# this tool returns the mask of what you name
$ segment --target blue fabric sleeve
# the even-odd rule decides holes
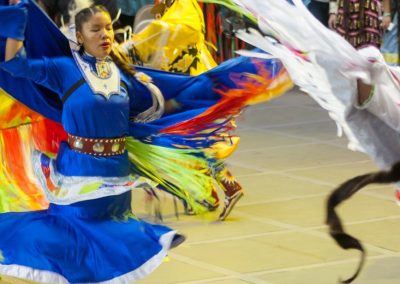
[[[7,38],[11,38],[19,40],[24,40],[24,36],[27,19],[27,10],[22,0],[21,3],[17,5],[4,6],[0,6],[0,36]]]
[[[151,107],[152,105],[152,97],[149,90],[142,84],[134,78],[132,78],[128,81],[129,83],[127,84],[130,103],[130,116],[135,116]]]
[[[60,73],[57,69],[56,65],[53,60],[47,58],[39,59],[27,59],[26,56],[25,50],[23,47],[16,55],[14,58],[8,61],[0,63],[0,68],[9,73],[15,77],[20,77],[28,79],[57,93],[62,95],[62,88],[61,84]]]

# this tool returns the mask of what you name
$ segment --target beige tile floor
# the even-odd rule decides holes
[[[339,183],[355,175],[375,170],[375,165],[364,154],[352,152],[346,148],[346,139],[336,137],[336,126],[320,108],[306,95],[294,91],[269,103],[250,108],[240,117],[238,133],[243,137],[237,152],[228,160],[228,164],[246,190],[246,194],[225,222],[215,222],[218,212],[197,216],[180,215],[178,220],[175,216],[171,199],[167,196],[162,195],[162,207],[165,224],[175,228],[187,236],[187,241],[172,252],[161,267],[139,283],[144,284],[243,284],[247,283],[262,284],[325,284],[336,283],[340,277],[348,277],[354,270],[359,256],[357,252],[340,250],[328,235],[324,221],[324,206],[327,195]],[[397,238],[400,234],[400,208],[393,202],[393,186],[370,186],[339,209],[348,230],[363,241],[368,252],[366,267],[355,284],[391,284],[400,283],[400,243]],[[153,222],[151,205],[145,207],[143,193],[135,192],[134,208],[138,215]],[[0,283],[28,283],[4,277]]]

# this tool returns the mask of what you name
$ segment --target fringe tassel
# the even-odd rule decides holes
[[[130,160],[136,167],[140,174],[145,176],[158,183],[160,187],[182,200],[187,202],[191,208],[197,213],[205,212],[206,208],[198,203],[204,200],[210,200],[213,180],[209,173],[208,158],[203,150],[185,149],[177,149],[153,145],[144,143],[129,137],[126,142],[126,147],[129,153]]]
[[[230,122],[247,106],[269,100],[282,94],[287,90],[293,87],[293,83],[290,79],[286,70],[282,68],[276,76],[272,77],[267,69],[255,59],[253,61],[258,70],[258,74],[232,74],[232,79],[238,87],[237,89],[216,90],[222,97],[220,101],[203,113],[191,119],[166,128],[159,132],[162,134],[168,134],[188,136],[201,136],[205,134],[214,133],[218,131],[226,132],[233,129],[235,124]]]
[[[65,140],[66,134],[60,124],[51,121],[45,118],[14,99],[0,88],[0,98],[2,102],[0,106],[0,154],[1,158],[0,167],[0,212],[40,210],[48,207],[48,203],[37,181],[32,168],[31,156],[33,149],[37,149],[51,155],[56,155],[61,140]]]
[[[28,124],[43,119],[43,117],[37,113],[33,111],[10,96],[3,90],[0,87],[0,98],[1,102],[0,107],[0,129],[6,129],[21,126],[19,125]]]
[[[31,160],[32,147],[31,132],[31,125],[25,125],[15,128],[8,129],[0,131],[0,147],[1,151],[0,176],[0,212],[36,210],[47,208],[48,204],[40,187],[37,183],[33,172]]]

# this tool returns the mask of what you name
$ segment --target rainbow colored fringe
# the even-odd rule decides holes
[[[61,141],[66,139],[66,134],[61,125],[47,119],[32,111],[12,98],[0,89],[0,97],[3,102],[0,107],[0,153],[1,157],[0,170],[0,212],[41,210],[48,207],[48,203],[33,171],[31,158],[33,149],[38,150],[54,157]],[[140,173],[154,181],[167,191],[187,202],[196,213],[204,212],[205,208],[197,202],[205,200],[213,204],[211,193],[213,180],[209,171],[209,158],[203,150],[167,148],[144,143],[129,137],[127,144],[130,159]]]
[[[0,153],[1,157],[0,168],[0,212],[11,211],[15,211],[38,210],[46,207],[47,205],[45,198],[34,178],[28,173],[33,173],[30,158],[30,154],[32,150],[32,127],[30,123],[40,121],[40,116],[7,95],[4,91],[0,89],[0,98],[2,102],[0,106]]]
[[[193,118],[163,129],[152,140],[152,145],[131,139],[127,143],[127,148],[130,154],[131,162],[136,165],[140,172],[154,181],[167,191],[187,202],[196,213],[204,212],[205,208],[198,203],[204,200],[213,205],[215,201],[211,195],[214,179],[211,175],[211,163],[213,159],[225,158],[231,154],[237,146],[239,139],[228,134],[236,127],[234,119],[247,106],[270,100],[282,94],[294,86],[285,68],[283,68],[273,77],[267,69],[262,61],[251,59],[258,70],[257,74],[231,74],[232,80],[238,88],[232,89],[217,90],[221,97],[217,104],[211,107],[201,114]]]
[[[11,211],[28,211],[46,208],[48,204],[41,189],[33,175],[32,164],[30,159],[32,151],[32,145],[30,137],[32,136],[31,125],[24,125],[19,127],[3,130],[0,133],[1,162],[0,165],[0,212]]]
[[[293,83],[290,78],[285,68],[282,68],[275,76],[271,76],[269,71],[265,67],[262,62],[252,58],[253,63],[257,68],[259,74],[252,74],[248,73],[242,74],[231,74],[231,77],[237,87],[233,89],[225,89],[215,90],[221,95],[221,99],[213,106],[203,113],[193,118],[163,129],[159,132],[162,134],[167,134],[196,137],[198,139],[204,135],[209,140],[211,132],[215,136],[221,135],[218,132],[223,134],[226,138],[225,133],[235,128],[234,118],[247,106],[267,101],[272,99],[281,95],[293,87]]]
[[[293,86],[285,69],[281,69],[276,76],[271,77],[263,65],[255,60],[254,64],[258,67],[258,74],[232,74],[231,78],[238,85],[236,89],[217,90],[222,97],[219,102],[197,117],[174,125],[164,129],[151,140],[156,143],[162,140],[172,142],[166,143],[167,147],[141,142],[132,138],[128,139],[127,147],[130,159],[137,168],[139,172],[159,184],[164,189],[188,203],[196,213],[200,213],[206,210],[199,202],[206,201],[212,204],[214,201],[211,195],[213,180],[211,176],[209,162],[218,155],[218,150],[212,147],[218,142],[230,143],[231,136],[227,133],[236,127],[234,119],[246,106],[269,100],[283,93]],[[0,164],[0,212],[9,211],[21,211],[38,210],[46,208],[48,204],[33,174],[31,155],[34,148],[54,157],[62,140],[66,140],[66,134],[61,125],[44,118],[13,99],[1,89],[0,97],[4,103],[0,106],[0,150],[2,160]],[[198,141],[199,149],[195,149],[183,143],[186,139]],[[200,142],[202,139],[210,143]]]
[[[213,181],[211,175],[209,166],[210,158],[203,150],[170,148],[144,143],[133,138],[129,137],[126,142],[126,147],[129,153],[130,161],[134,164],[141,174],[158,183],[160,187],[188,203],[193,211],[197,213],[205,212],[207,210],[198,202],[206,201],[212,204],[216,201],[211,196]]]
[[[0,168],[0,212],[13,211],[23,211],[40,210],[48,207],[48,203],[33,173],[31,157],[33,149],[37,149],[48,154],[53,156],[57,153],[59,144],[61,140],[65,139],[66,135],[62,128],[59,124],[53,122],[34,112],[11,97],[0,88],[0,99],[2,103],[0,106],[0,153],[1,157]]]

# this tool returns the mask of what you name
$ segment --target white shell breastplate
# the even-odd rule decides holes
[[[85,62],[77,51],[73,51],[72,53],[75,60],[80,70],[86,81],[89,85],[92,91],[96,94],[102,95],[108,100],[113,94],[119,95],[120,91],[120,74],[118,69],[114,62],[108,62],[104,64],[108,64],[107,69],[109,67],[108,76],[104,77],[100,77],[91,67],[89,63]]]

